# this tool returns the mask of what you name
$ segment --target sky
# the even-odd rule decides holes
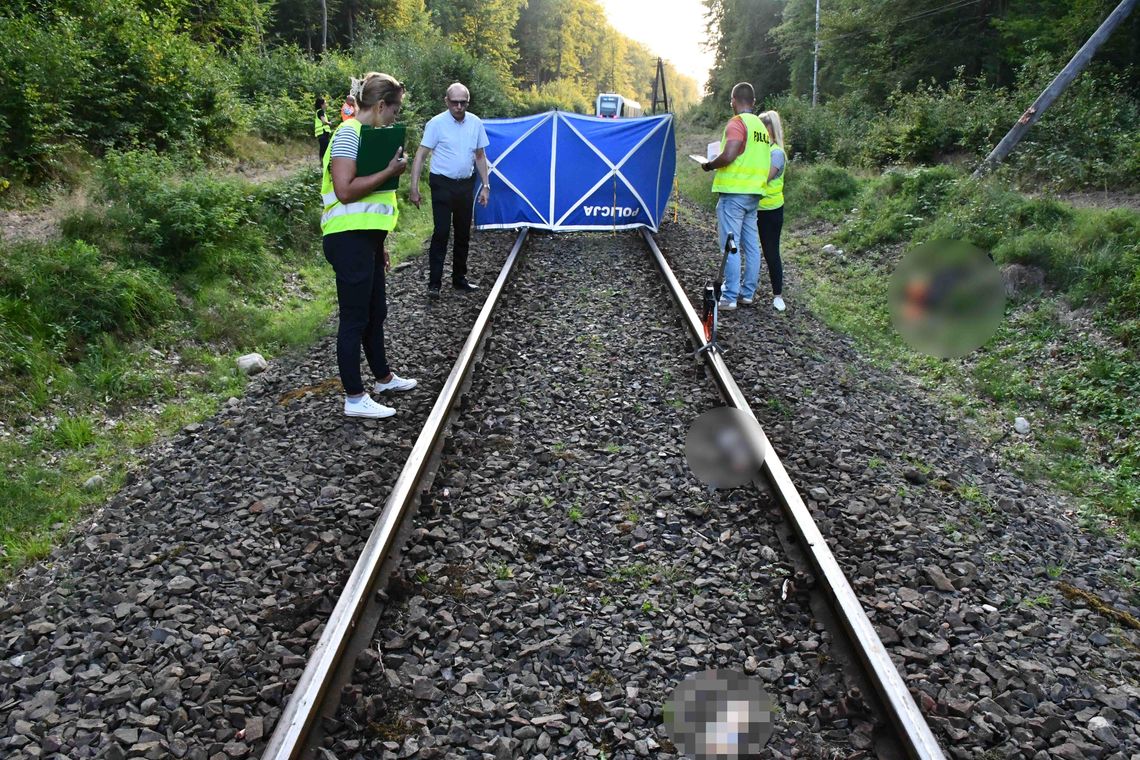
[[[699,0],[599,0],[612,26],[625,35],[644,44],[654,53],[668,60],[679,71],[697,81],[698,91],[702,92],[713,61],[713,52],[703,50],[705,35],[704,3]]]

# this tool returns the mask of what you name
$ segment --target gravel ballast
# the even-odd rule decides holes
[[[426,258],[389,277],[388,356],[394,370],[421,383],[414,391],[385,398],[398,409],[397,417],[377,422],[344,418],[333,338],[323,339],[303,358],[277,360],[250,382],[245,398],[228,402],[218,415],[153,448],[127,487],[81,526],[45,562],[22,573],[0,599],[0,703],[4,712],[0,757],[126,757],[214,759],[252,757],[270,731],[340,590],[482,303],[482,297],[446,292],[439,304],[426,303]],[[472,267],[485,279],[496,275],[514,238],[506,234],[479,237],[472,251]]]
[[[754,675],[779,706],[769,756],[862,757],[872,741],[873,723],[832,656],[832,640],[808,609],[806,581],[780,553],[775,507],[751,488],[713,495],[690,474],[684,458],[684,435],[697,415],[720,404],[711,383],[693,360],[678,313],[638,234],[534,236],[498,311],[491,346],[477,370],[470,397],[434,487],[432,507],[422,510],[371,650],[362,655],[347,699],[326,740],[327,758],[487,758],[678,757],[662,723],[662,707],[682,678],[707,669],[726,668]]]
[[[481,758],[676,757],[661,724],[661,705],[684,676],[715,666],[741,670],[760,679],[778,706],[771,756],[874,757],[877,722],[840,668],[838,648],[808,605],[812,584],[780,551],[779,514],[766,498],[747,488],[712,495],[690,475],[683,456],[685,430],[697,414],[718,404],[710,382],[692,361],[681,324],[643,244],[630,233],[534,237],[497,317],[495,332],[387,598],[385,616],[325,741],[325,758]],[[476,236],[473,258],[484,291],[426,303],[424,260],[390,279],[389,346],[394,370],[421,381],[413,393],[387,397],[400,414],[381,423],[343,419],[332,339],[323,340],[306,358],[276,360],[217,415],[151,450],[129,485],[41,564],[22,573],[0,599],[2,757],[235,759],[259,754],[514,236]],[[765,284],[755,306],[723,315],[721,334],[727,361],[948,756],[984,760],[1003,757],[1131,759],[1140,755],[1140,633],[1130,624],[1140,613],[1118,576],[1131,557],[1116,539],[1083,531],[1055,494],[1016,477],[918,388],[861,360],[850,343],[807,313],[793,268],[784,288],[789,310],[776,314]],[[686,208],[687,225],[667,224],[658,240],[694,303],[718,264],[712,215]]]
[[[739,309],[722,319],[721,337],[728,350],[727,362],[808,505],[947,754],[954,758],[1134,758],[1140,756],[1140,635],[1133,625],[1140,612],[1121,577],[1135,560],[1118,539],[1081,530],[1073,513],[1056,494],[1017,477],[918,387],[859,358],[849,339],[824,326],[806,310],[794,268],[786,272],[786,313],[775,313],[765,272],[755,307]],[[693,225],[667,227],[659,242],[694,303],[715,269],[715,218],[688,206]],[[785,233],[785,245],[819,245],[822,241],[799,241]],[[1116,612],[1099,613],[1101,603]]]

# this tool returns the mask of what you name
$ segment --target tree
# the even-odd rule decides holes
[[[705,0],[711,46],[715,53],[714,66],[710,74],[710,97],[719,102],[725,102],[728,94],[736,83],[746,81],[752,84],[760,97],[786,91],[789,85],[789,69],[771,32],[782,22],[785,6],[784,0]]]
[[[511,77],[511,68],[517,57],[517,47],[512,35],[527,0],[430,0],[427,5],[436,24],[452,42],[477,58],[489,63],[509,81]]]

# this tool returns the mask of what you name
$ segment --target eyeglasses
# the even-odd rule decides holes
[[[448,99],[448,101],[451,105],[458,106],[462,106],[466,107],[470,100],[460,100]]]

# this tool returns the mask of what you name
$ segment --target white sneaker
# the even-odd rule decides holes
[[[345,397],[344,412],[346,416],[378,419],[390,417],[396,414],[396,410],[390,407],[379,404],[365,393],[363,396],[353,399]]]
[[[741,303],[746,306],[752,306],[755,300],[754,297],[742,297]]]
[[[413,389],[417,384],[417,380],[402,378],[392,372],[392,379],[386,383],[376,382],[374,386],[374,392],[379,393],[389,391],[407,391]]]
[[[718,310],[723,311],[731,311],[737,309],[737,303],[734,301],[729,301],[722,297],[718,303]]]
[[[786,307],[785,303],[781,296],[778,295],[773,298],[773,305],[776,310],[780,312],[785,311]]]

